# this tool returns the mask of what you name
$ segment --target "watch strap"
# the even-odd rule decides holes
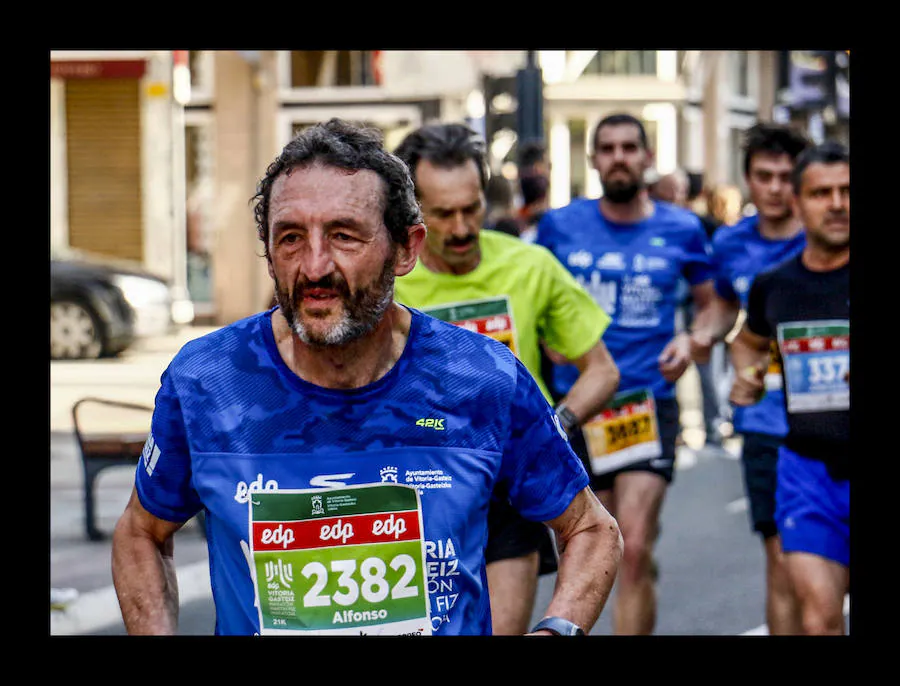
[[[532,633],[542,630],[547,630],[558,636],[574,636],[585,635],[583,629],[578,625],[562,617],[548,616],[539,621],[532,630]]]
[[[574,413],[564,404],[560,404],[555,409],[556,414],[564,430],[568,433],[570,433],[578,427],[579,423]]]

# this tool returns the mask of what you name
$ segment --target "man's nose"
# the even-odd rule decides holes
[[[309,281],[318,281],[333,272],[334,268],[333,255],[328,241],[321,237],[313,237],[309,241],[306,253],[303,258],[301,266],[301,270]]]
[[[830,195],[831,205],[832,210],[839,211],[843,210],[844,206],[845,196],[841,189],[836,188],[832,190]]]
[[[469,230],[464,213],[461,210],[453,214],[451,221],[451,232],[453,236],[461,237],[469,234]]]

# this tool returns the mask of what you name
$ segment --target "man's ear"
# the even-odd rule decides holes
[[[414,268],[419,255],[423,246],[427,232],[426,225],[419,223],[408,227],[408,234],[409,238],[407,246],[401,245],[398,247],[394,270],[394,274],[398,277],[406,275]]]
[[[268,273],[271,278],[275,281],[275,275],[272,263],[271,257],[266,256],[267,269]]]

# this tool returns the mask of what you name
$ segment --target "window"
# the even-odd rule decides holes
[[[747,51],[736,51],[732,54],[734,94],[741,96],[750,96],[749,83],[749,55]]]
[[[597,53],[584,70],[583,74],[608,75],[656,75],[657,70],[656,57],[656,51],[597,51]]]
[[[193,50],[188,52],[188,65],[190,73],[191,87],[191,103],[210,99],[213,91],[213,69],[214,55],[212,51],[199,51]]]
[[[349,115],[350,120],[357,121],[365,125],[374,127],[380,130],[384,138],[384,145],[387,150],[393,151],[407,135],[413,131],[416,127],[413,123],[407,120],[387,121],[375,121],[368,119],[359,119]],[[312,123],[296,121],[291,124],[291,129],[292,137],[313,125]]]
[[[187,285],[190,296],[200,314],[205,312],[212,302],[212,246],[214,239],[212,216],[213,201],[212,174],[212,148],[211,131],[208,125],[187,123],[185,130],[185,152],[187,267]]]
[[[570,133],[570,198],[584,197],[587,193],[587,184],[586,175],[590,164],[587,160],[589,152],[586,146],[586,130],[587,122],[583,119],[571,119],[567,121]]]
[[[730,131],[729,167],[728,180],[729,183],[740,188],[743,193],[746,190],[742,163],[743,163],[743,153],[744,129],[732,128]]]
[[[365,86],[376,85],[373,63],[373,51],[290,51],[291,88]]]

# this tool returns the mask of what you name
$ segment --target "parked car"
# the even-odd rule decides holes
[[[191,323],[194,316],[192,302],[176,294],[170,282],[150,272],[139,263],[99,256],[80,251],[68,250],[50,254],[50,359],[93,359],[118,355],[139,339],[169,333],[179,326]]]

